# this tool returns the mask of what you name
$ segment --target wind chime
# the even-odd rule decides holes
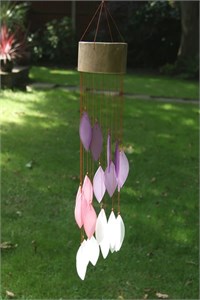
[[[119,251],[122,245],[125,234],[125,228],[120,209],[120,192],[127,178],[129,170],[129,164],[123,149],[123,78],[126,71],[127,44],[123,42],[113,42],[112,34],[109,19],[110,18],[120,34],[119,30],[104,1],[102,1],[88,26],[87,31],[98,12],[99,14],[95,37],[93,42],[79,42],[78,61],[78,70],[80,73],[80,123],[79,127],[80,143],[80,184],[76,195],[75,212],[75,219],[78,226],[81,230],[81,243],[76,256],[76,267],[79,277],[84,280],[89,262],[96,265],[101,250],[102,255],[105,260],[109,252]],[[96,38],[98,30],[101,14],[104,9],[111,38],[111,42],[96,42]],[[100,206],[100,211],[97,218],[95,207],[99,202]],[[109,216],[107,220],[106,212]]]

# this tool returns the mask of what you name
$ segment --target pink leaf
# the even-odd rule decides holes
[[[92,137],[90,145],[90,149],[94,160],[97,161],[99,158],[102,150],[103,138],[100,126],[99,125],[97,121],[92,129]]]
[[[95,196],[98,202],[102,202],[101,201],[105,193],[106,187],[105,189],[104,176],[104,172],[101,166],[100,165],[94,176],[93,181],[93,188]]]
[[[76,196],[75,211],[74,210],[75,218],[76,222],[79,227],[80,228],[81,228],[83,224],[82,215],[82,198],[81,187],[80,185]]]
[[[129,163],[127,158],[124,152],[122,151],[120,151],[119,156],[119,165],[118,182],[118,190],[120,190],[124,184],[127,178],[129,171]]]
[[[84,227],[86,234],[89,239],[91,238],[95,231],[97,216],[95,211],[92,205],[89,205],[87,209],[87,212],[84,219]]]
[[[85,197],[84,196],[83,191],[82,193],[81,208],[81,214],[83,225],[86,219],[87,214],[89,205]]]
[[[82,191],[84,194],[85,199],[87,200],[88,204],[92,203],[93,197],[93,189],[92,184],[88,176],[86,175],[84,179],[82,190]]]
[[[90,146],[92,135],[92,130],[91,125],[87,112],[83,112],[80,123],[79,132],[81,141],[86,151],[88,151]]]
[[[115,168],[114,164],[111,160],[110,167],[107,167],[104,174],[105,176],[105,185],[109,195],[110,195],[111,198],[117,186],[117,182]]]

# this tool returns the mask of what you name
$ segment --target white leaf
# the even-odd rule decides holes
[[[93,235],[91,238],[87,240],[87,246],[89,261],[95,266],[99,257],[100,250],[97,241]]]
[[[119,251],[122,245],[125,235],[125,228],[123,220],[120,214],[119,214],[116,219],[116,236],[115,251]]]
[[[113,211],[112,211],[109,217],[108,222],[108,233],[109,237],[110,249],[112,253],[115,251],[116,237],[116,219]]]
[[[86,240],[83,240],[83,241],[79,248],[77,252],[76,259],[76,266],[77,272],[79,276],[83,281],[84,279],[86,274],[87,268],[89,262],[89,258],[87,249],[87,245]]]
[[[102,208],[99,214],[96,222],[96,226],[95,233],[96,239],[99,245],[101,243],[104,237],[107,227],[107,220],[105,212],[106,211]]]
[[[109,252],[110,246],[109,238],[108,234],[108,230],[104,236],[104,238],[100,244],[100,248],[102,253],[103,258],[105,259],[107,256]]]

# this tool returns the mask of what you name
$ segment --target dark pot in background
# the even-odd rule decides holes
[[[27,51],[25,51],[22,56],[17,58],[15,62],[16,65],[25,66],[30,65],[31,59],[31,52]]]
[[[6,62],[3,60],[1,60],[0,63],[1,63],[0,68],[2,72],[11,73],[13,68],[13,63],[12,61],[6,60]]]

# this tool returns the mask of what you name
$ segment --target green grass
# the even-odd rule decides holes
[[[155,76],[144,74],[129,74],[125,76],[124,89],[126,93],[130,93],[146,95],[167,97],[172,98],[197,99],[199,98],[199,87],[198,82],[193,81],[189,81],[163,76]],[[73,85],[78,86],[79,82],[79,73],[75,70],[70,70],[58,69],[42,67],[31,67],[30,78],[36,81],[54,83],[64,85]]]
[[[74,221],[74,201],[79,182],[79,138],[78,133],[79,111],[79,100],[77,94],[59,89],[49,91],[33,91],[28,93],[7,91],[1,92],[2,156],[2,242],[9,241],[18,245],[15,249],[3,250],[2,257],[2,297],[6,298],[6,290],[14,292],[17,299],[141,299],[147,294],[149,299],[156,299],[155,293],[160,292],[169,295],[170,299],[198,299],[198,154],[198,106],[190,104],[173,104],[125,99],[124,138],[130,165],[130,173],[121,195],[121,211],[126,227],[126,236],[121,250],[117,253],[110,254],[106,260],[100,257],[96,267],[89,266],[85,281],[81,281],[76,273],[75,257],[80,241],[80,232]],[[26,163],[33,161],[32,169],[27,168]],[[111,211],[107,209],[107,216]],[[57,73],[54,78],[57,82]]]

